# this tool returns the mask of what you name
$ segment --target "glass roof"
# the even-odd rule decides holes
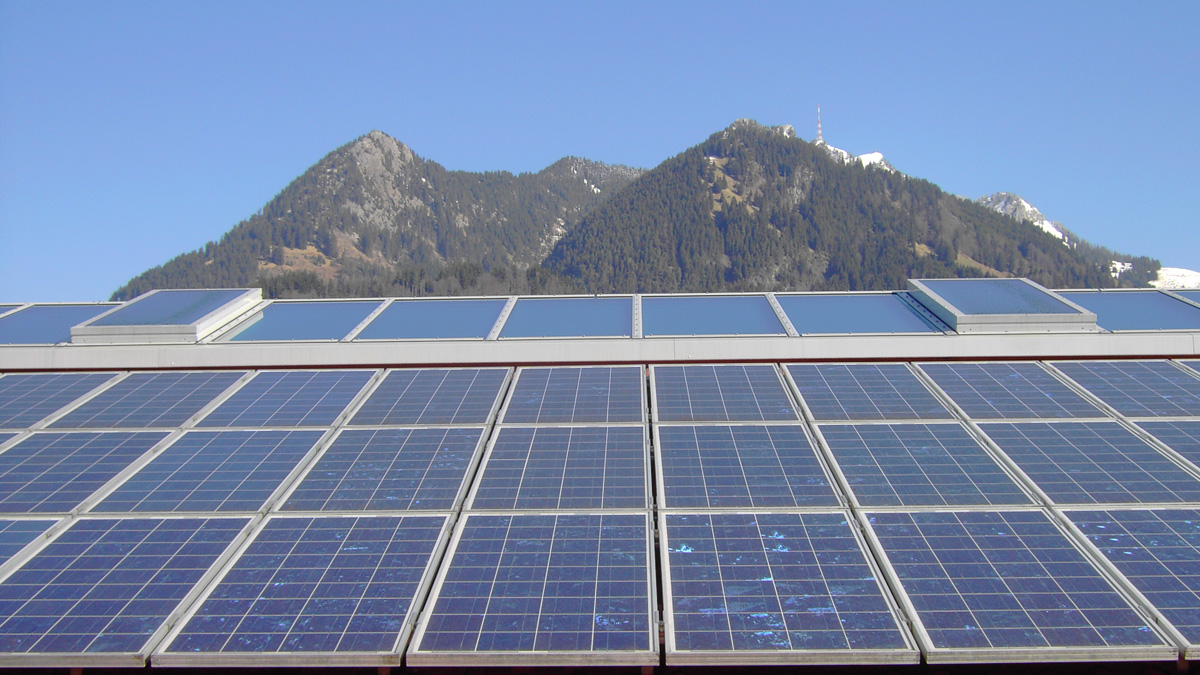
[[[486,299],[446,300],[398,300],[389,305],[357,335],[357,339],[425,339],[486,338],[508,300],[501,298]]]
[[[380,301],[300,301],[296,302],[273,302],[248,321],[246,325],[228,339],[232,341],[312,340],[339,340],[345,337],[379,305]]]
[[[562,298],[522,298],[517,301],[500,334],[500,338],[555,337],[600,337],[605,336],[632,337],[632,297],[601,297],[578,298],[566,297]]]
[[[765,296],[759,295],[739,296],[658,296],[642,298],[643,336],[726,335],[785,335],[785,330]]]
[[[1156,291],[1115,291],[1111,292],[1093,291],[1059,291],[1060,295],[1096,314],[1098,326],[1110,330],[1200,329],[1200,307],[1196,307]]]
[[[221,289],[217,290],[162,290],[143,296],[128,303],[123,307],[92,323],[93,326],[138,326],[161,325],[186,325],[194,323],[247,292],[243,289]]]
[[[78,305],[34,305],[4,317],[0,319],[0,344],[55,344],[71,341],[71,327],[88,320],[112,308],[112,304],[80,304]]]
[[[971,315],[1016,314],[1079,314],[1076,310],[1047,292],[1021,279],[927,279],[920,282],[964,314]]]
[[[1200,303],[1200,289],[1181,289],[1179,290],[1172,290],[1172,292],[1177,294],[1194,302]]]
[[[786,295],[776,294],[776,298],[793,325],[800,334],[885,333],[940,333],[942,329],[930,323],[896,294]]]

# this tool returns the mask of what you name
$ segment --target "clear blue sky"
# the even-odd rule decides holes
[[[857,154],[879,149],[898,169],[968,197],[1013,190],[1096,244],[1161,259],[1164,265],[1200,269],[1200,10],[1198,2],[965,2],[545,3],[68,2],[0,0],[0,301],[100,300],[137,273],[219,237],[328,152],[376,128],[451,169],[535,171],[567,154],[649,168],[744,116],[769,124],[792,123],[803,138],[815,137],[815,107],[822,105],[826,141]]]

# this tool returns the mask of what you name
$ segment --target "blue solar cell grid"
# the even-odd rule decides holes
[[[502,388],[507,380],[508,370],[503,368],[463,369],[407,369],[391,371],[362,405],[351,421],[354,425],[397,425],[420,424],[455,425],[487,423],[496,405]]]
[[[111,309],[114,305],[92,305],[34,305],[0,318],[0,344],[57,344],[71,341],[71,327],[84,322]]]
[[[50,425],[51,428],[125,428],[178,427],[219,396],[244,375],[244,372],[166,372],[134,373],[95,396]]]
[[[10,374],[0,378],[0,428],[22,428],[31,426],[112,378],[113,373],[38,373],[34,374]]]
[[[508,424],[571,423],[608,423],[643,422],[645,418],[644,379],[642,369],[637,366],[604,366],[592,367],[523,368],[519,371],[501,421]]]
[[[0,564],[6,562],[45,532],[58,521],[51,520],[0,520]]]
[[[0,650],[6,653],[98,654],[138,653],[245,525],[248,519],[192,518],[184,519],[127,519],[79,520],[0,584]]]
[[[148,464],[121,484],[116,490],[93,508],[93,512],[194,512],[257,511],[291,473],[322,436],[322,431],[228,431],[224,432],[190,432],[161,452]]]
[[[1028,650],[1007,658],[1019,660],[1038,660],[1038,650],[1049,647],[1097,650],[1095,658],[1102,658],[1105,649],[1148,648],[1145,658],[1170,658],[1171,649],[1153,650],[1166,643],[1126,601],[1042,511],[977,512],[871,513],[868,521],[934,649],[981,650],[980,660],[1004,660],[1003,650]]]
[[[1059,504],[1099,504],[1185,502],[1200,501],[1200,481],[1153,447],[1116,422],[1066,422],[1062,423],[990,423],[979,426],[1052,500]]]
[[[843,653],[857,650],[911,650],[880,583],[844,513],[731,513],[727,514],[665,514],[663,544],[665,554],[668,663],[674,662],[671,655],[690,652],[719,660],[725,654],[752,663],[780,652],[792,652],[789,662],[795,662],[811,650],[831,650],[842,654],[824,656],[829,662],[843,663],[853,658]],[[916,653],[911,652],[892,661],[915,661]],[[807,660],[821,659],[808,654]]]
[[[217,290],[161,290],[136,299],[107,315],[93,322],[93,326],[188,325],[194,323],[226,304],[245,294],[246,290],[236,289]]]
[[[1181,421],[1172,421],[1141,422],[1136,425],[1149,433],[1196,466],[1200,468],[1200,421]]]
[[[0,454],[0,512],[9,513],[69,512],[168,435],[164,432],[111,432],[107,433],[35,433]]]
[[[467,338],[483,339],[488,335],[507,302],[504,298],[489,299],[435,300],[398,300],[391,303],[357,335],[356,339],[444,339]]]
[[[689,365],[685,366],[656,366],[652,369],[655,392],[655,408],[658,421],[704,422],[755,421],[790,421],[799,419],[795,406],[788,396],[774,367],[770,365]]]
[[[501,338],[559,337],[632,337],[632,297],[568,297],[563,298],[522,298],[518,300],[509,315],[500,334]]]
[[[1200,309],[1158,291],[1061,291],[1060,295],[1096,314],[1099,327],[1112,331],[1123,330],[1200,330]]]
[[[648,508],[647,453],[644,427],[505,427],[500,430],[486,458],[470,504],[472,509],[577,509]]]
[[[234,341],[246,341],[339,340],[344,338],[379,306],[380,301],[353,302],[302,301],[298,302],[273,302],[228,339]]]
[[[405,510],[411,509],[448,510],[457,507],[468,471],[474,466],[483,433],[481,429],[420,428],[371,430],[355,429],[342,431],[284,503],[284,510],[339,511]]]
[[[863,420],[952,419],[952,415],[918,378],[904,364],[793,364],[785,366],[813,418],[817,420]]]
[[[776,299],[785,312],[793,326],[800,334],[920,333],[941,333],[943,328],[934,325],[900,298],[899,294],[882,294],[812,295],[790,295],[776,294]]]
[[[1031,499],[964,428],[957,424],[898,424],[894,425],[822,425],[820,430],[858,503],[865,506],[949,506],[1031,504]]]
[[[1190,509],[1157,510],[1066,511],[1067,515],[1100,552],[1193,644],[1200,644],[1200,512]]]
[[[460,532],[449,552],[436,588],[426,605],[426,613],[408,654],[409,663],[455,662],[476,656],[491,664],[499,653],[506,653],[505,662],[517,661],[523,652],[531,663],[545,663],[553,653],[595,654],[607,663],[657,664],[657,629],[652,617],[654,593],[649,578],[649,525],[645,514],[491,515],[474,513],[460,521]]]
[[[703,426],[666,426],[658,428],[658,464],[662,477],[659,504],[661,508],[712,508],[733,507],[756,508],[819,506],[839,506],[841,502],[804,429],[800,425],[746,426],[707,425]]]
[[[1037,363],[1025,362],[991,362],[987,363],[925,363],[920,366],[955,403],[970,417],[978,419],[1064,418],[1085,417],[1105,417],[1103,412],[1049,373]]]
[[[443,532],[447,516],[345,517],[272,517],[165,649],[168,654],[239,654],[391,652],[406,635],[412,621],[411,610]]]
[[[1200,379],[1188,371],[1179,368],[1167,361],[1085,361],[1081,362],[1054,362],[1054,366],[1123,415],[1132,417],[1153,416],[1200,416]]]
[[[259,373],[217,408],[205,416],[198,424],[202,427],[313,426],[331,425],[373,376],[373,371],[332,370],[328,371],[268,371]]]

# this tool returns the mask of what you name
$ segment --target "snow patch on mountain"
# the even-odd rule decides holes
[[[1182,268],[1163,267],[1159,269],[1157,278],[1149,283],[1154,287],[1167,290],[1180,289],[1200,289],[1200,272]]]
[[[994,194],[982,197],[975,201],[981,205],[1018,220],[1027,220],[1069,246],[1069,238],[1060,224],[1049,220],[1035,207],[1018,195],[1006,192],[999,192]]]
[[[856,161],[865,168],[873,166],[889,172],[896,172],[895,168],[887,162],[882,153],[876,151],[856,156],[842,149],[829,145],[823,141],[817,141],[816,145],[823,148],[834,159],[844,164],[849,164]]]

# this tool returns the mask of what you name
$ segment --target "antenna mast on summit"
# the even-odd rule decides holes
[[[816,143],[824,143],[823,139],[822,130],[820,110],[820,104],[817,107],[818,118],[817,123],[817,136]]]

